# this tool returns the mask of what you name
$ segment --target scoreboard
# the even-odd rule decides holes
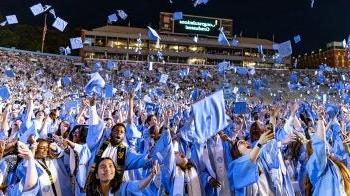
[[[172,13],[160,12],[160,31],[165,33],[182,34],[193,35],[197,35],[195,34],[213,37],[217,37],[219,33],[219,27],[223,27],[226,35],[232,38],[232,31],[233,21],[229,19],[225,19],[209,17],[199,16],[187,15],[183,14],[183,19],[174,21],[172,19]]]

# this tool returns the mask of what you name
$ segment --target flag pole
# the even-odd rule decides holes
[[[42,38],[41,49],[42,54],[44,50],[44,48],[45,40],[47,28],[46,18],[47,20],[47,14],[45,13],[44,25],[43,30]]]

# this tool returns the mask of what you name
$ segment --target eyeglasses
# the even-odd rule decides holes
[[[244,140],[240,140],[237,142],[237,146],[244,144],[246,144],[248,142]]]

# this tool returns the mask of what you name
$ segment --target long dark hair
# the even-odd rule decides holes
[[[88,180],[86,186],[86,192],[87,196],[91,196],[102,195],[100,191],[100,181],[101,180],[97,179],[98,168],[102,161],[106,160],[110,160],[112,161],[115,168],[115,175],[113,179],[112,179],[110,183],[111,185],[111,193],[113,193],[113,194],[117,191],[118,191],[122,183],[123,172],[118,172],[117,168],[114,163],[112,159],[108,157],[104,157],[104,158],[99,159],[98,163],[97,161],[96,167],[91,168],[92,172],[89,173]]]
[[[71,127],[70,128],[70,124],[64,121],[63,121],[59,123],[58,129],[55,134],[58,136],[61,136],[65,139],[69,136]],[[61,124],[64,123],[68,124],[68,127],[66,132],[62,135],[61,134]]]
[[[80,137],[79,139],[80,139],[79,143],[82,144],[86,143],[86,140],[88,132],[88,126],[86,125],[76,125],[72,130],[71,132],[70,130],[69,136],[70,137],[68,137],[70,141],[73,141],[73,134],[78,128]]]
[[[242,155],[239,150],[238,147],[238,141],[240,140],[235,141],[237,142],[231,143],[230,142],[231,151],[230,149],[232,159],[234,160],[237,159],[242,156]]]

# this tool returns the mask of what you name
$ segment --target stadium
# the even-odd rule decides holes
[[[296,35],[276,41],[275,37],[242,35],[237,29],[249,24],[250,15],[231,17],[216,0],[193,0],[186,3],[167,1],[160,5],[149,3],[143,3],[131,6],[131,2],[122,2],[116,10],[108,11],[115,4],[101,5],[94,2],[78,4],[83,8],[93,7],[100,8],[107,25],[100,22],[90,25],[81,20],[69,18],[71,7],[55,3],[46,6],[41,3],[26,2],[30,7],[25,11],[11,6],[9,1],[0,11],[5,17],[0,16],[0,65],[1,69],[0,88],[0,195],[119,195],[179,195],[188,196],[215,195],[219,196],[240,195],[350,195],[350,158],[349,149],[350,141],[349,48],[350,40],[328,42],[326,49],[302,55],[304,36]],[[267,20],[271,17],[282,26],[280,19],[266,13],[265,19],[259,14],[253,14],[253,24],[262,29],[270,24]],[[157,16],[140,12],[147,9],[148,4],[157,5]],[[240,15],[245,11],[251,15],[251,8],[242,3],[237,3],[243,10],[236,10]],[[144,24],[147,17],[151,17],[159,25]],[[275,5],[267,4],[266,10],[276,10]],[[28,36],[23,38],[21,30],[26,29]],[[297,29],[289,26],[284,31]],[[41,25],[43,19],[43,27],[35,27],[36,23]],[[57,48],[56,52],[51,52],[53,47]],[[25,21],[30,16],[33,21]],[[314,9],[314,0],[310,9]],[[313,41],[304,41],[311,45]],[[30,40],[24,44],[23,39]]]

